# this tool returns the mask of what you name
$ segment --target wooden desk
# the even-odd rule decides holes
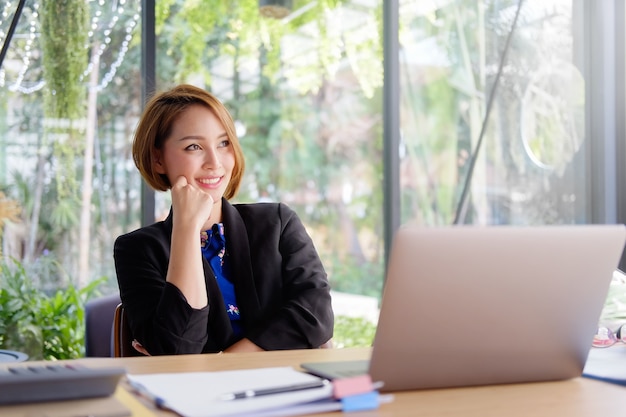
[[[585,378],[576,378],[568,381],[416,391],[394,393],[394,402],[382,405],[377,411],[345,414],[352,417],[439,416],[488,417],[492,416],[525,417],[558,416],[577,417],[622,416],[626,407],[626,388]],[[303,362],[360,359],[369,358],[370,348],[352,349],[329,349],[303,350],[250,353],[121,358],[86,358],[77,361],[89,366],[124,365],[130,373],[138,374],[162,372],[212,371],[277,366],[298,366]],[[343,415],[337,412],[314,415],[328,417]],[[0,415],[4,414],[0,406]]]

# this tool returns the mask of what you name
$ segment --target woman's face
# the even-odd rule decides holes
[[[165,174],[172,185],[179,176],[185,176],[188,183],[210,194],[215,202],[220,202],[230,180],[235,163],[235,154],[231,143],[222,124],[212,111],[201,105],[196,104],[189,107],[179,116],[173,124],[171,133],[166,139],[162,148],[157,151],[156,171],[160,174]]]

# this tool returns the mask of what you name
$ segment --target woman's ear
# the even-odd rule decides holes
[[[161,151],[160,150],[156,150],[154,154],[154,170],[159,174],[166,174],[165,166],[164,165]]]

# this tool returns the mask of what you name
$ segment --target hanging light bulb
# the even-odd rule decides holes
[[[281,19],[285,17],[290,14],[293,4],[293,0],[259,0],[259,11],[261,15],[270,18]]]

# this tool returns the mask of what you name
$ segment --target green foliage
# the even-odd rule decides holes
[[[372,346],[376,329],[376,325],[367,319],[360,317],[337,316],[335,319],[333,342],[333,347],[339,348],[358,347],[367,347]]]
[[[40,15],[41,20],[43,64],[43,76],[47,85],[44,97],[44,110],[46,117],[55,121],[59,125],[48,128],[52,134],[54,154],[58,161],[57,174],[57,190],[60,200],[71,198],[78,190],[75,169],[76,156],[80,152],[78,128],[75,121],[85,116],[85,98],[86,90],[82,78],[88,62],[87,44],[89,27],[89,4],[83,0],[43,0]]]
[[[326,264],[329,274],[332,278],[331,285],[335,291],[378,297],[382,294],[382,287],[383,283],[380,277],[384,276],[382,264],[375,264],[358,260],[354,258],[344,258],[340,259],[331,255],[327,258]]]
[[[620,270],[616,270],[613,275],[613,279],[610,286],[600,321],[601,325],[607,325],[611,327],[623,324],[626,319],[626,274]]]
[[[64,119],[75,119],[83,116],[85,88],[80,81],[81,76],[87,66],[88,56],[86,48],[89,28],[89,10],[87,2],[83,0],[44,0],[41,4],[41,19],[44,77],[47,83],[46,112],[49,117]]]
[[[38,251],[48,250],[55,251],[62,246],[63,242],[71,231],[71,228],[78,224],[78,214],[79,204],[75,197],[66,197],[63,201],[59,199],[57,183],[58,178],[54,176],[50,181],[43,184],[40,212],[48,215],[38,217],[38,231],[35,245]],[[36,196],[36,178],[14,171],[12,175],[12,180],[6,187],[8,196],[20,202],[23,208],[22,219],[27,225],[32,219]]]
[[[84,305],[88,298],[93,295],[101,280],[94,280],[86,287],[79,289],[71,284],[49,295],[35,287],[24,266],[15,259],[12,264],[4,261],[0,265],[0,348],[26,352],[32,360],[52,360],[78,358],[84,356]]]
[[[341,33],[333,19],[341,19],[341,14],[334,11],[346,2],[342,0],[295,1],[292,16],[286,19],[277,19],[260,16],[258,0],[243,0],[236,2],[216,2],[212,0],[169,0],[157,3],[156,18],[157,32],[160,38],[171,38],[168,48],[168,55],[177,55],[178,71],[175,77],[176,81],[183,81],[192,76],[201,76],[207,84],[211,84],[211,65],[217,61],[223,67],[232,65],[236,73],[258,59],[263,76],[273,84],[285,82],[285,76],[302,94],[318,92],[326,79],[333,77],[346,58],[355,74],[366,97],[371,97],[383,81],[382,54],[382,41],[379,30],[382,26],[382,14],[376,14],[362,27]],[[316,33],[310,46],[303,52],[311,57],[303,61],[301,53],[296,60],[286,59],[281,48],[286,36],[309,37],[311,32]]]
[[[79,223],[78,215],[77,214],[79,210],[79,201],[69,196],[62,199],[58,200],[57,205],[55,206],[50,214],[50,221],[58,228],[62,230],[71,228]]]

